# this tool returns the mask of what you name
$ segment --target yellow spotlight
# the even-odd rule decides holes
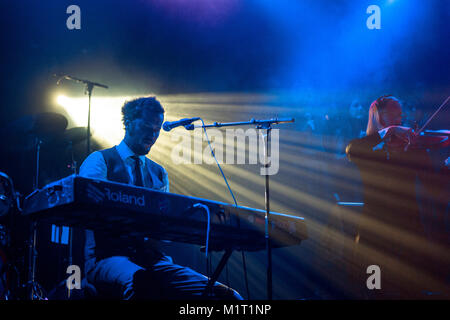
[[[91,131],[94,137],[103,144],[108,145],[113,145],[119,142],[123,137],[124,131],[121,119],[121,107],[126,100],[130,100],[130,97],[93,97],[91,101]],[[58,104],[63,107],[76,126],[87,126],[88,114],[88,97],[76,98],[67,97],[63,95],[58,95],[57,100]]]

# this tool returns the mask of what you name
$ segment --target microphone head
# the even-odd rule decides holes
[[[170,122],[164,122],[162,126],[163,130],[168,132],[168,130],[169,132],[172,128],[170,124]]]
[[[162,126],[163,130],[168,131],[172,130],[174,128],[181,126],[185,126],[185,127],[189,125],[193,122],[200,119],[199,117],[194,117],[196,118],[185,118],[177,121],[171,122],[164,122]]]

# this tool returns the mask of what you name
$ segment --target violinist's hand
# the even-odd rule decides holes
[[[411,128],[410,127],[398,126],[389,126],[379,131],[380,137],[384,140],[395,136],[399,138],[403,141],[407,143],[409,143],[413,140],[415,136]]]

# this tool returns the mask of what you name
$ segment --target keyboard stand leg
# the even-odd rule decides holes
[[[217,280],[226,264],[233,251],[232,249],[226,249],[224,254],[221,259],[212,276],[209,280],[205,289],[202,295],[204,297],[208,296],[211,292],[213,285]]]

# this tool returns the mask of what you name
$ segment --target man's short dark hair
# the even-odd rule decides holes
[[[125,126],[126,121],[132,121],[138,118],[141,118],[144,111],[146,111],[155,114],[155,115],[164,113],[164,110],[160,102],[154,97],[141,97],[125,102],[122,108],[122,116],[123,116],[122,120]]]

